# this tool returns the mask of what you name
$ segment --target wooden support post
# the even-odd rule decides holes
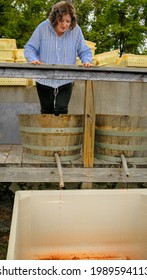
[[[83,153],[83,159],[84,167],[93,167],[94,159],[94,146],[95,128],[95,111],[94,96],[93,85],[93,81],[91,81],[87,80],[85,83],[85,103],[84,110],[85,108],[84,117],[84,134]]]
[[[83,161],[84,167],[91,167],[92,169],[94,162],[94,148],[95,128],[95,107],[94,98],[93,81],[90,81],[88,79],[85,83],[85,93],[84,120],[84,131],[83,150]],[[82,186],[82,188],[92,188],[92,183],[83,183]]]

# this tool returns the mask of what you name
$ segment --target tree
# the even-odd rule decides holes
[[[120,49],[120,56],[123,51],[131,53],[138,53],[142,46],[145,45],[145,41],[147,29],[146,23],[147,17],[147,7],[146,0],[100,0],[98,1],[94,1],[95,3],[94,19],[92,25],[92,35],[93,39],[97,42],[97,48],[98,52],[102,52],[118,48]]]
[[[5,16],[3,12],[3,21],[1,31],[1,37],[11,38],[15,38],[17,42],[17,47],[21,48],[22,47],[23,48],[32,33],[38,24],[42,21],[47,18],[50,9],[52,5],[55,1],[33,0],[25,0],[27,1],[17,0],[13,1],[9,0],[5,0],[3,1],[4,7],[5,10],[9,2],[9,9],[5,13],[7,17],[5,20]]]
[[[1,0],[0,5],[0,38],[5,36],[8,37],[4,34],[6,34],[6,27],[13,13],[12,0]]]
[[[82,0],[84,1],[73,0],[72,2],[76,10],[77,17],[79,26],[80,26],[86,38],[88,38],[88,35],[89,31],[91,14],[93,10],[93,4],[91,0]]]

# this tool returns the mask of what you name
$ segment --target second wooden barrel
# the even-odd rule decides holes
[[[128,161],[129,162],[139,163],[143,163],[147,162],[147,116],[136,116],[114,115],[96,115],[95,139],[95,158],[100,159],[111,161],[120,161],[121,154],[124,154]]]
[[[21,137],[23,149],[26,156],[30,158],[47,162],[55,161],[55,153],[58,153],[61,161],[65,161],[78,159],[80,157],[81,149],[83,138],[83,115],[61,115],[57,116],[46,114],[24,114],[19,116],[19,121]]]

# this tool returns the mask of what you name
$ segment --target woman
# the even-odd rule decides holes
[[[54,5],[53,6],[48,18],[40,24],[38,26],[33,33],[31,37],[25,46],[24,54],[27,61],[33,64],[39,64],[43,63],[48,64],[76,64],[76,57],[78,56],[81,60],[84,66],[89,67],[93,65],[91,64],[92,58],[91,50],[86,44],[81,29],[78,25],[75,10],[72,4],[65,1],[61,1]],[[70,99],[72,91],[73,85],[72,81],[66,80],[59,80],[37,79],[36,85],[41,107],[41,114],[53,114],[57,115],[62,114],[68,114],[68,106]]]

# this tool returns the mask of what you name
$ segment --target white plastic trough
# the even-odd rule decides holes
[[[89,258],[98,259],[134,259],[147,260],[147,190],[143,189],[125,189],[123,190],[76,190],[20,191],[16,192],[14,204],[13,214],[8,248],[7,259],[15,260],[44,259],[79,259]]]

